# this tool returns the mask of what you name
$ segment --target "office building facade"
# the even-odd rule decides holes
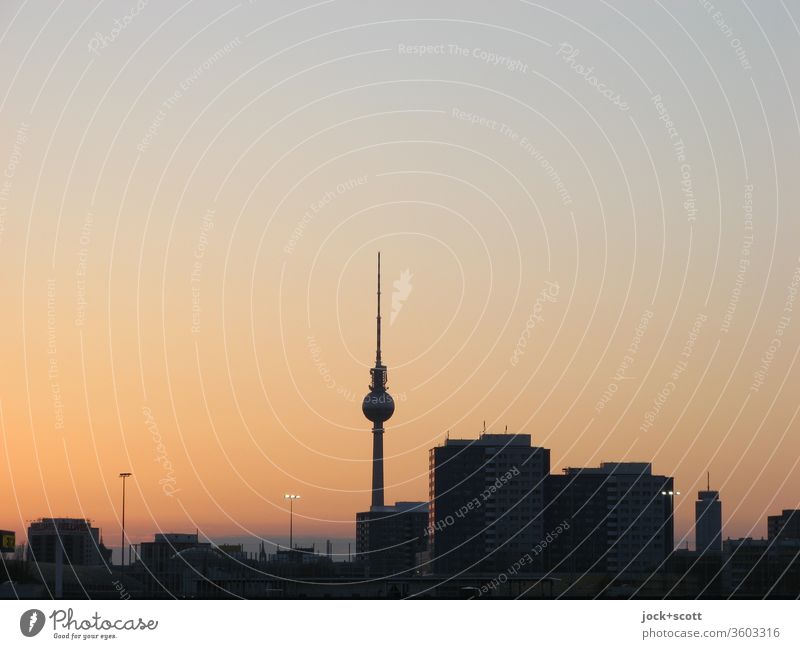
[[[449,439],[441,446],[431,449],[429,475],[430,507],[428,531],[433,572],[437,574],[456,574],[504,570],[537,547],[544,537],[543,509],[544,503],[544,483],[550,467],[550,450],[531,446],[531,435],[517,434],[483,434],[476,440]],[[536,564],[526,564],[526,569],[535,570]]]
[[[624,462],[606,462],[597,467],[563,469],[563,475],[549,475],[546,485],[545,527],[549,530],[561,526],[562,532],[545,548],[546,567],[555,572],[603,572],[615,575],[652,572],[661,566],[673,550],[673,500],[676,495],[672,477],[653,474],[650,463]]]

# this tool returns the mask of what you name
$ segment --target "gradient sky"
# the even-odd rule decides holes
[[[132,471],[126,520],[132,540],[198,528],[208,536],[286,537],[285,492],[300,493],[294,528],[302,538],[354,537],[354,513],[369,506],[371,438],[360,408],[374,357],[375,251],[384,252],[384,358],[397,408],[386,435],[386,501],[427,499],[428,449],[450,436],[475,437],[480,430],[524,432],[552,451],[552,471],[613,460],[652,461],[655,471],[676,478],[677,540],[692,539],[693,499],[711,471],[712,488],[721,489],[726,536],[765,535],[767,514],[800,506],[799,307],[793,300],[800,283],[798,66],[800,10],[791,3],[623,2],[139,2],[11,2],[0,4],[0,255],[1,349],[0,527],[24,531],[25,521],[47,515],[92,517],[115,545],[119,526],[120,471]]]

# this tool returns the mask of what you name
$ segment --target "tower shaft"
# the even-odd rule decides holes
[[[374,507],[384,507],[384,479],[383,456],[383,435],[384,431],[383,427],[373,427],[372,431],[373,435],[373,450],[372,473],[372,496],[371,505]]]

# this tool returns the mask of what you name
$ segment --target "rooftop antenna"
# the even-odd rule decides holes
[[[486,434],[486,422],[487,421],[483,420],[483,434]]]
[[[707,490],[710,491],[710,471],[708,471],[707,474]]]
[[[377,265],[377,341],[376,362],[376,366],[381,365],[381,308],[380,299],[381,301],[381,254],[379,250],[378,254]]]
[[[508,427],[509,426],[505,425],[505,432],[507,435],[508,431]]]

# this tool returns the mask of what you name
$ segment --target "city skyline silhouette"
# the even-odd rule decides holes
[[[580,533],[613,536],[630,524],[636,536],[675,544],[663,570],[709,576],[718,568],[686,558],[698,545],[752,558],[780,537],[771,571],[787,560],[794,510],[800,509],[800,313],[800,219],[798,77],[800,14],[794,6],[528,2],[358,3],[351,0],[235,2],[200,6],[114,0],[90,6],[66,2],[39,13],[16,1],[0,7],[0,177],[0,282],[2,366],[0,373],[0,523],[5,551],[25,555],[31,525],[47,538],[51,519],[67,519],[77,549],[97,531],[114,568],[141,546],[158,566],[167,552],[155,540],[174,534],[191,561],[218,564],[215,546],[229,546],[253,562],[295,569],[304,556],[316,569],[406,571],[411,560],[437,566],[435,529],[470,503],[486,545],[469,545],[456,524],[440,530],[440,545],[464,546],[498,575],[519,560],[502,552],[533,553],[528,568],[593,567],[587,553],[568,555],[560,544],[581,545]],[[473,482],[442,513],[431,495],[462,487],[480,445],[486,454],[485,479],[520,471],[484,500]],[[598,519],[600,497],[618,505],[628,492],[646,514],[642,525],[619,510]],[[539,544],[563,519],[549,520],[548,502],[565,518],[587,516],[543,549]],[[514,530],[535,550],[492,546]],[[634,558],[609,540],[607,566]],[[551,579],[533,588],[542,596],[560,585]]]

